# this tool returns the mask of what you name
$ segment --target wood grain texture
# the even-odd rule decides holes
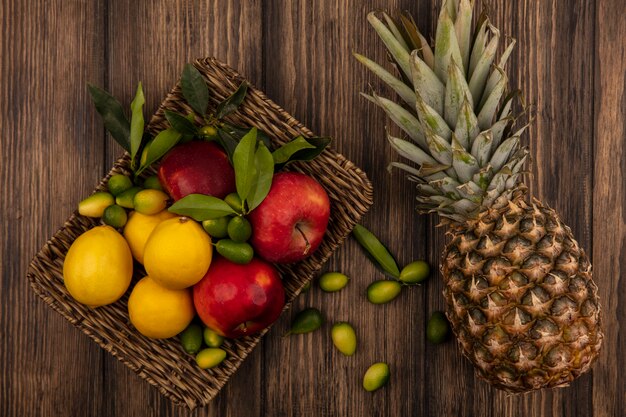
[[[594,370],[566,389],[540,392],[520,397],[506,395],[478,380],[453,341],[436,347],[426,343],[424,333],[427,316],[444,307],[441,278],[435,272],[426,285],[406,291],[390,305],[371,306],[363,295],[368,284],[383,277],[364,257],[355,242],[349,241],[332,257],[327,269],[342,271],[352,278],[347,288],[336,294],[325,294],[316,286],[297,300],[211,405],[192,413],[172,405],[155,390],[90,341],[32,295],[25,279],[27,263],[122,151],[105,134],[84,90],[87,80],[105,87],[127,105],[138,81],[143,81],[148,117],[178,78],[183,64],[197,57],[214,55],[235,68],[316,133],[335,137],[334,147],[364,169],[375,185],[375,204],[363,223],[386,243],[402,265],[420,257],[437,266],[445,239],[436,219],[414,214],[414,187],[399,173],[387,174],[386,166],[394,157],[384,140],[386,120],[379,110],[359,97],[358,92],[369,88],[390,93],[350,56],[353,50],[383,62],[384,48],[364,19],[375,8],[410,10],[426,33],[432,34],[441,0],[294,1],[104,0],[81,2],[1,0],[0,5],[0,95],[0,184],[5,193],[0,200],[0,273],[0,416],[71,415],[117,416],[178,415],[241,416],[581,416],[608,417],[626,414],[625,337],[619,325],[626,313],[626,287],[621,279],[626,261],[626,153],[625,25],[621,0],[596,0],[491,2],[493,23],[505,34],[519,41],[508,67],[512,85],[520,87],[535,119],[526,135],[534,161],[529,182],[533,193],[560,213],[583,247],[591,254],[604,312],[605,344]],[[318,333],[282,338],[294,313],[307,306],[320,307],[329,322]],[[359,338],[358,354],[346,359],[333,348],[329,333],[333,321],[351,321]],[[361,375],[372,362],[388,361],[392,374],[389,386],[373,394],[361,390]]]
[[[595,109],[594,156],[596,161],[594,173],[593,204],[593,257],[594,275],[599,285],[599,295],[602,301],[605,336],[603,350],[594,371],[593,386],[593,415],[623,415],[626,402],[626,385],[624,349],[626,345],[626,333],[623,328],[626,315],[625,279],[626,263],[626,53],[623,40],[626,36],[626,26],[621,18],[625,7],[621,4],[600,0],[596,4],[595,96],[594,105]]]
[[[3,190],[0,202],[0,249],[1,253],[0,322],[0,416],[99,414],[104,404],[103,389],[103,352],[61,317],[39,302],[29,288],[25,275],[30,259],[65,220],[81,197],[91,191],[105,170],[99,125],[95,115],[90,111],[84,85],[88,79],[102,82],[103,59],[96,51],[103,49],[103,25],[98,15],[105,2],[48,1],[44,7],[31,8],[29,2],[3,1],[0,10],[1,79],[0,120],[0,184]]]

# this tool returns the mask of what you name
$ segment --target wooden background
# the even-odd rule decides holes
[[[526,136],[534,159],[530,184],[533,193],[559,211],[583,246],[593,255],[594,271],[604,311],[605,344],[593,371],[576,381],[570,388],[515,397],[498,392],[477,379],[453,342],[435,347],[424,342],[425,319],[443,306],[441,278],[435,275],[423,287],[407,290],[389,306],[373,306],[363,297],[366,286],[380,276],[351,240],[330,260],[328,268],[345,272],[353,278],[348,287],[338,294],[323,294],[316,286],[294,304],[294,310],[316,305],[332,320],[349,320],[356,328],[361,345],[355,357],[344,358],[331,345],[328,325],[310,335],[282,338],[294,311],[284,315],[211,406],[191,412],[174,405],[50,309],[30,291],[25,273],[30,259],[93,188],[122,150],[107,137],[86,93],[85,82],[94,82],[128,103],[138,81],[143,81],[149,115],[176,81],[184,63],[198,57],[215,56],[230,64],[316,133],[336,137],[334,147],[365,169],[374,184],[376,204],[363,222],[383,239],[403,264],[424,257],[436,266],[444,238],[435,218],[419,217],[413,212],[414,188],[398,173],[389,176],[385,168],[393,156],[383,140],[386,118],[356,94],[370,83],[380,91],[381,85],[350,57],[353,49],[382,61],[384,49],[364,20],[372,8],[409,9],[426,32],[432,33],[440,1],[420,0],[317,1],[131,0],[2,0],[0,7],[0,190],[0,243],[2,284],[0,288],[0,416],[384,416],[623,416],[626,412],[626,332],[620,328],[626,313],[626,288],[623,277],[626,260],[626,104],[625,7],[622,0],[557,0],[492,1],[494,24],[519,42],[509,66],[513,85],[519,85],[537,117]],[[392,375],[388,386],[373,394],[362,391],[361,376],[370,363],[381,360],[390,363]]]

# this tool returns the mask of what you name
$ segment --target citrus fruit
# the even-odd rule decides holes
[[[194,354],[198,353],[202,346],[203,338],[203,330],[201,326],[192,322],[180,335],[181,344],[186,352],[190,354]]]
[[[404,283],[409,284],[417,284],[422,282],[430,275],[430,269],[429,264],[422,260],[418,260],[411,263],[405,266],[401,271],[400,275],[398,279]]]
[[[144,214],[151,215],[162,211],[166,208],[169,197],[167,194],[162,191],[153,189],[144,189],[135,194],[133,201],[133,205],[135,210]]]
[[[195,314],[192,295],[191,291],[187,289],[177,290],[168,289],[160,285],[148,275],[139,281],[132,290],[128,302],[128,308],[130,321],[140,333],[147,337],[158,339],[163,339],[175,336],[184,330],[191,322]]]
[[[227,356],[227,352],[225,350],[218,348],[205,348],[196,355],[196,361],[198,366],[203,369],[209,369],[214,367],[222,363]]]
[[[175,215],[165,210],[153,215],[146,215],[135,211],[131,212],[123,232],[134,258],[143,265],[144,251],[145,245],[150,235],[157,225],[163,221],[169,219],[176,217]]]
[[[248,220],[244,218],[239,216],[234,216],[229,222],[227,228],[227,232],[230,238],[234,241],[239,243],[246,242],[250,238],[251,234],[251,226]]]
[[[211,237],[216,238],[224,238],[228,236],[227,230],[229,221],[229,217],[226,216],[215,219],[211,219],[203,221],[202,225],[205,230]]]
[[[229,193],[224,199],[225,202],[232,208],[239,213],[241,213],[243,208],[243,203],[241,199],[237,193]]]
[[[97,192],[81,201],[78,206],[78,210],[79,214],[84,216],[91,217],[102,217],[103,213],[106,208],[114,203],[114,197],[110,193],[104,192]]]
[[[111,194],[117,196],[129,189],[132,188],[133,184],[131,180],[128,176],[120,174],[115,175],[111,176],[108,182],[108,188]]]
[[[116,204],[112,204],[105,209],[102,216],[102,221],[106,224],[115,228],[123,228],[127,221],[127,214],[125,209],[120,206]]]
[[[124,238],[113,228],[109,226],[97,226],[79,236],[69,248],[63,266],[64,283],[71,296],[79,302],[94,307],[106,305],[114,302],[120,298],[127,290],[131,281],[133,270],[133,264],[131,252]]]
[[[147,178],[145,180],[143,184],[143,187],[147,189],[153,189],[163,191],[163,189],[159,181],[158,176],[154,175]]]
[[[339,291],[345,287],[349,283],[349,278],[344,274],[337,272],[328,272],[319,277],[319,285],[322,290],[326,292],[335,292]]]
[[[115,203],[125,208],[130,209],[134,209],[134,197],[138,192],[142,190],[140,187],[134,186],[115,197]]]
[[[154,229],[145,246],[144,255],[144,265],[149,276],[163,286],[173,289],[182,289],[193,285],[202,279],[208,270],[212,259],[212,253],[211,238],[198,223],[188,217],[176,217],[162,222]]]
[[[211,348],[216,348],[220,347],[223,343],[224,337],[218,333],[208,327],[205,327],[203,333],[203,338],[206,345]]]
[[[254,251],[251,245],[245,242],[236,242],[230,239],[220,239],[216,245],[216,249],[219,254],[229,260],[235,263],[244,265],[250,263],[254,255]]]

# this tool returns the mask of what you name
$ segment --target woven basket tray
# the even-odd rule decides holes
[[[130,323],[127,311],[128,291],[122,299],[108,306],[92,309],[76,302],[68,293],[63,283],[62,269],[65,256],[72,242],[82,233],[98,224],[97,220],[81,216],[75,212],[34,258],[29,267],[28,278],[34,291],[51,307],[148,382],[158,388],[161,393],[177,404],[193,408],[206,405],[219,391],[261,339],[266,330],[258,335],[235,340],[226,340],[223,347],[228,353],[227,359],[218,367],[203,371],[195,363],[194,358],[183,351],[179,339],[155,340],[144,337],[136,331]],[[331,202],[331,215],[327,233],[319,249],[309,258],[296,264],[279,266],[286,292],[287,308],[305,285],[315,276],[332,253],[344,240],[372,203],[372,188],[365,174],[343,156],[327,149],[314,162],[292,164],[290,168],[310,175],[320,182],[327,192]],[[309,130],[252,86],[245,101],[236,113],[227,118],[232,122],[246,126],[255,126],[268,133],[275,145],[284,143],[299,135],[314,136]],[[212,93],[210,106],[214,106],[233,92],[244,79],[237,72],[213,58],[197,60],[194,64],[204,76]],[[149,130],[153,133],[169,127],[163,111],[169,109],[185,114],[191,110],[184,101],[178,83],[162,103],[150,122]],[[105,190],[108,178],[115,173],[129,174],[129,159],[127,154],[117,161],[107,176],[100,183],[96,190]],[[146,274],[139,264],[135,264],[134,282]]]

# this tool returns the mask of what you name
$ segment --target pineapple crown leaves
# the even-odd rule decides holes
[[[401,156],[417,166],[401,162],[391,162],[389,169],[396,168],[406,171],[410,179],[418,184],[417,209],[422,212],[436,212],[442,217],[456,222],[463,223],[504,198],[510,198],[520,186],[523,166],[528,157],[528,149],[520,145],[520,138],[528,124],[514,130],[520,115],[513,112],[513,104],[520,96],[519,91],[509,91],[508,78],[504,69],[515,45],[515,40],[509,39],[497,62],[496,58],[501,39],[500,31],[490,23],[486,11],[482,12],[472,28],[473,0],[447,0],[442,7],[437,24],[434,46],[430,45],[408,13],[402,13],[397,20],[382,12],[371,12],[367,19],[385,45],[391,62],[395,68],[395,74],[367,57],[354,52],[355,58],[388,85],[401,99],[400,104],[372,92],[363,96],[382,109],[405,134],[405,138],[394,137],[387,132],[387,138],[392,148]]]

